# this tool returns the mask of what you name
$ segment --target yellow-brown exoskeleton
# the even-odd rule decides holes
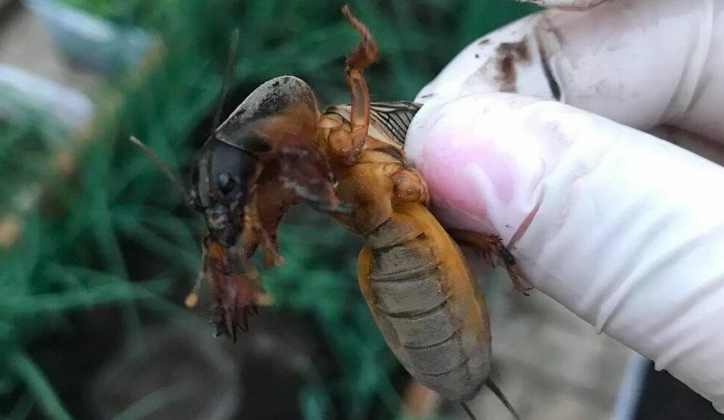
[[[213,139],[228,149],[224,152],[243,154],[255,169],[239,168],[244,176],[233,184],[244,186],[244,208],[238,240],[226,240],[230,244],[240,244],[242,251],[215,242],[210,244],[215,249],[251,256],[260,244],[269,264],[281,263],[276,248],[276,230],[287,208],[300,200],[330,214],[349,230],[364,237],[366,242],[358,261],[358,278],[360,289],[387,343],[402,364],[415,379],[448,399],[464,402],[475,396],[484,384],[499,392],[488,378],[491,360],[491,342],[489,321],[483,296],[455,241],[428,210],[429,195],[424,180],[407,162],[403,149],[406,132],[420,105],[408,102],[371,103],[362,71],[377,59],[377,47],[369,32],[345,7],[344,13],[363,40],[348,56],[345,77],[351,92],[351,105],[331,106],[320,115],[314,93],[306,83],[292,76],[284,76],[268,81],[254,91],[214,133]],[[519,289],[523,287],[517,275],[514,260],[497,237],[467,232],[455,232],[455,239],[479,247],[489,259],[500,258]],[[232,306],[240,299],[232,294],[245,289],[231,284],[213,288],[218,302],[226,302],[220,325],[235,329],[238,320],[227,318],[249,312]],[[230,271],[225,281],[243,281],[256,275],[234,275],[235,267],[219,267],[215,272]],[[214,175],[214,162],[205,157],[201,168]],[[245,295],[241,305],[254,303]],[[234,180],[237,174],[231,172],[227,178]]]

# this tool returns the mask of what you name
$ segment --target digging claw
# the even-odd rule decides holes
[[[255,309],[255,305],[249,305],[249,306],[238,309],[219,310],[215,321],[216,329],[215,337],[217,337],[225,335],[230,337],[235,343],[238,338],[238,329],[246,333],[249,329],[249,317],[252,313],[258,313],[258,309]]]
[[[235,325],[233,321],[233,315],[229,316],[226,316],[225,321],[225,326],[227,334],[231,337],[235,343],[237,338],[236,334],[236,330]]]
[[[248,321],[248,317],[246,313],[242,315],[242,318],[239,324],[237,324],[239,327],[243,332],[247,332],[249,330]],[[246,307],[245,310],[246,312]]]
[[[242,275],[233,275],[229,276],[216,276],[215,290],[216,298],[215,314],[213,322],[216,326],[216,336],[228,335],[235,343],[238,337],[238,330],[245,332],[249,330],[249,317],[259,313],[258,304],[259,296],[263,295],[263,290],[256,280]]]
[[[246,333],[249,329],[249,317],[260,312],[256,303],[249,303],[238,307],[234,306],[228,307],[225,310],[222,306],[218,306],[217,313],[214,322],[216,326],[216,336],[228,335],[235,343],[238,337],[238,329]]]

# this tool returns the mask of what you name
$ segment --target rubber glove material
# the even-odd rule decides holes
[[[445,226],[499,234],[516,258],[525,276],[540,291],[547,294],[602,331],[656,362],[657,369],[665,369],[710,400],[724,413],[724,219],[724,168],[653,136],[564,104],[505,93],[469,94],[455,99],[430,99],[414,119],[406,143],[407,156],[428,182],[435,212]]]

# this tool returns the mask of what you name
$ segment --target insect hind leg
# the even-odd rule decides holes
[[[347,55],[347,65],[345,71],[345,78],[350,90],[351,100],[351,150],[345,161],[349,165],[355,164],[364,146],[367,135],[370,117],[370,100],[368,88],[362,71],[377,61],[378,53],[378,47],[368,28],[353,15],[346,4],[341,11],[362,39],[355,49]]]
[[[516,290],[526,295],[533,287],[522,275],[514,257],[510,252],[503,244],[500,237],[495,235],[463,230],[450,230],[448,232],[452,238],[456,240],[459,244],[470,246],[479,251],[485,261],[494,266],[496,258],[502,262]]]
[[[342,13],[348,20],[357,33],[362,37],[362,41],[358,44],[356,48],[347,55],[347,65],[349,69],[363,70],[371,65],[377,60],[378,52],[378,47],[371,34],[368,28],[352,14],[348,4],[342,8]]]

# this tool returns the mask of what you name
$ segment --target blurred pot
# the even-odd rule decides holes
[[[685,419],[708,420],[724,420],[724,415],[714,409],[712,403],[696,393],[687,386],[672,376],[668,372],[655,370],[654,363],[640,355],[632,353],[624,380],[620,390],[615,412],[611,419],[616,420],[678,420]]]
[[[241,401],[242,391],[240,358],[232,358],[231,354],[224,350],[220,340],[215,340],[206,326],[178,328],[160,326],[148,328],[140,339],[130,342],[98,372],[96,379],[90,383],[89,395],[90,411],[95,413],[97,419],[109,419],[121,415],[125,418],[192,420],[225,420],[233,418]]]
[[[143,57],[152,45],[152,37],[145,31],[139,28],[118,25],[106,20],[91,15],[83,11],[56,0],[25,0],[26,4],[43,20],[59,51],[69,61],[95,71],[108,75],[117,74],[136,65]]]
[[[91,123],[94,111],[92,102],[85,94],[15,67],[0,64],[0,121],[22,121],[26,116],[27,109],[18,106],[18,102],[28,106],[35,110],[49,114],[59,123],[72,132],[79,132],[88,127]]]

